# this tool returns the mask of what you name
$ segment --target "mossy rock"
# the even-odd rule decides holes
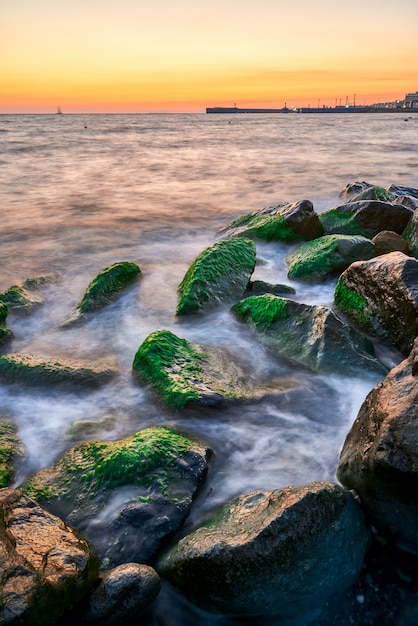
[[[298,385],[292,378],[276,380],[266,385],[250,379],[248,373],[235,361],[230,353],[223,349],[191,343],[167,330],[160,330],[153,333],[147,337],[136,353],[133,364],[133,370],[142,381],[149,383],[171,410],[201,407],[220,407],[226,404],[253,400],[264,396],[282,392]]]
[[[225,301],[230,302],[242,297],[255,267],[256,259],[256,251],[254,243],[250,239],[237,238],[218,242],[205,250],[195,259],[185,275],[178,289],[179,299],[176,315],[182,315],[194,313],[204,308],[211,308]]]
[[[17,458],[22,457],[25,453],[25,449],[17,435],[17,426],[8,420],[0,419],[0,488],[8,487],[14,472],[14,468]]]
[[[46,275],[44,276],[34,277],[26,279],[21,285],[13,285],[0,294],[0,300],[6,304],[10,309],[20,311],[29,311],[34,307],[42,303],[42,299],[39,294],[39,290],[43,287],[57,280],[59,276],[53,275]]]
[[[169,428],[152,426],[125,439],[111,442],[93,441],[79,444],[63,453],[54,465],[39,472],[24,482],[20,487],[22,491],[68,523],[79,528],[96,547],[100,556],[108,566],[130,561],[143,562],[152,556],[163,539],[175,531],[188,513],[192,500],[208,469],[207,462],[212,452],[202,444]]]
[[[386,202],[393,202],[397,196],[394,193],[382,187],[372,185],[367,188],[354,195],[350,200],[354,202],[362,200],[374,200]]]
[[[2,345],[11,339],[13,335],[12,334],[11,330],[7,328],[6,324],[8,313],[8,307],[4,302],[0,301],[0,345]]]
[[[411,209],[400,204],[377,200],[361,200],[350,202],[319,214],[319,219],[323,227],[325,234],[335,234],[362,235],[369,238],[373,237],[379,232],[383,230],[391,230],[399,234],[404,230],[413,213]]]
[[[312,204],[308,199],[299,202],[282,204],[266,207],[258,211],[242,215],[234,220],[223,229],[224,234],[229,237],[245,236],[249,238],[270,241],[277,241],[292,242],[300,240],[311,240],[322,235],[323,230]]]
[[[106,383],[115,376],[116,371],[113,363],[105,362],[95,365],[67,359],[54,360],[31,354],[14,353],[0,356],[0,379],[8,383],[23,383],[34,386],[61,385],[77,385],[89,388],[96,388]]]
[[[418,209],[415,210],[411,219],[402,234],[402,238],[409,244],[409,248],[411,255],[418,259]]]
[[[110,304],[116,299],[120,292],[135,280],[141,274],[141,270],[135,263],[129,262],[117,262],[102,270],[91,282],[87,288],[84,295],[70,319],[65,322],[62,326],[68,326],[78,321],[90,313]]]
[[[339,235],[327,235],[306,243],[285,258],[289,268],[288,277],[292,279],[298,279],[308,281],[320,281],[325,280],[330,276],[341,273],[354,261],[373,258],[375,246],[370,239],[360,236]]]
[[[235,304],[231,311],[242,321],[248,324],[260,342],[267,346],[284,358],[295,364],[305,367],[313,371],[326,371],[350,375],[357,375],[362,371],[370,371],[385,374],[387,369],[374,357],[373,344],[362,334],[343,321],[330,307],[308,305],[272,295],[250,297]]]

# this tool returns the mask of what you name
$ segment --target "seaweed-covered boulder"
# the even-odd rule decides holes
[[[13,285],[3,292],[0,293],[0,300],[6,304],[11,309],[15,311],[29,311],[36,306],[42,303],[42,298],[40,294],[40,289],[59,279],[57,275],[45,275],[26,279],[21,285]]]
[[[412,348],[413,342],[418,333],[418,260],[407,256],[400,252],[392,252],[367,261],[359,261],[352,264],[340,277],[337,284],[334,297],[335,305],[356,322],[369,331],[373,331],[386,338],[402,353],[407,355]]]
[[[76,322],[82,318],[87,314],[97,310],[109,304],[115,300],[119,293],[135,280],[141,273],[140,268],[134,263],[125,261],[115,263],[104,269],[93,279],[87,288],[84,295],[70,319],[65,322],[64,326],[70,325]]]
[[[56,385],[75,385],[87,388],[96,388],[106,383],[117,373],[113,362],[106,361],[95,364],[66,359],[57,360],[49,358],[44,358],[38,355],[17,353],[0,355],[0,380],[10,383],[22,383],[33,386]]]
[[[1,588],[0,623],[13,625],[24,624],[28,626],[51,626],[89,591],[96,580],[99,572],[97,556],[93,548],[77,530],[69,527],[61,520],[50,513],[19,491],[11,489],[1,489],[0,494],[0,584]]]
[[[387,535],[400,547],[418,555],[418,400],[418,338],[409,357],[389,372],[385,379],[368,394],[346,439],[341,452],[337,473],[339,480],[350,489],[354,489],[360,496],[363,508],[371,522],[383,533]]]
[[[167,330],[160,330],[150,334],[139,348],[133,361],[133,370],[141,380],[150,384],[169,408],[177,410],[189,407],[219,407],[232,402],[254,399],[262,395],[276,393],[296,386],[296,382],[290,379],[275,381],[266,388],[250,379],[248,375],[226,350],[209,346],[191,343]]]
[[[318,216],[314,210],[312,202],[308,200],[298,201],[298,202],[274,205],[266,207],[258,211],[240,216],[227,225],[223,231],[226,236],[231,237],[241,236],[270,241],[284,241],[311,240],[322,235],[323,231]]]
[[[376,200],[386,202],[393,202],[397,196],[394,193],[385,188],[379,186],[371,185],[357,193],[353,194],[350,198],[350,202],[356,202],[362,200]]]
[[[222,302],[229,302],[241,298],[247,286],[255,267],[256,259],[256,251],[254,243],[248,239],[238,238],[237,239],[223,240],[204,250],[192,263],[178,288],[179,298],[176,315],[182,315],[194,313],[205,308],[212,308]]]
[[[0,418],[0,489],[9,486],[14,470],[15,464],[18,458],[24,456],[26,451],[22,443],[17,436],[17,429],[16,425],[9,421]]]
[[[100,580],[99,584],[90,594],[85,612],[72,622],[83,625],[92,624],[96,626],[109,626],[123,624],[130,618],[137,615],[149,606],[158,595],[161,585],[159,576],[153,568],[145,564],[127,563],[118,566],[103,575]]]
[[[372,241],[375,246],[375,256],[378,256],[392,252],[397,251],[403,252],[404,254],[409,255],[409,247],[407,241],[398,234],[392,231],[385,231],[380,232],[373,237]],[[360,258],[355,260],[361,260]]]
[[[371,371],[383,374],[388,370],[374,357],[374,351],[371,342],[363,335],[337,316],[331,307],[309,305],[271,295],[250,297],[235,304],[231,311],[241,320],[248,324],[256,335],[257,339],[291,362],[304,366],[314,371],[324,371],[339,372],[346,375],[357,375],[362,371]]]
[[[357,181],[355,182],[349,183],[343,188],[339,194],[339,197],[347,198],[351,198],[356,195],[360,194],[362,192],[373,186],[373,185],[365,181]]]
[[[12,338],[12,334],[11,330],[7,328],[6,324],[8,313],[8,307],[4,302],[0,301],[0,346],[7,342]]]
[[[391,230],[399,234],[403,232],[412,216],[413,212],[410,208],[397,204],[389,202],[376,200],[361,200],[354,202],[349,202],[340,206],[325,211],[318,216],[324,229],[325,234],[358,234],[367,237],[372,237],[382,230]]]
[[[418,259],[418,207],[414,212],[412,217],[402,234],[402,238],[408,243],[410,252],[414,257]]]
[[[360,573],[369,539],[360,507],[349,491],[333,483],[319,482],[305,485],[287,487],[271,491],[255,491],[235,498],[204,525],[182,539],[156,564],[156,570],[177,586],[193,602],[206,610],[248,618],[275,615],[280,624],[307,624],[319,611],[331,595],[352,585]]]
[[[153,557],[167,538],[177,530],[189,512],[192,500],[208,469],[208,461],[211,451],[203,445],[169,428],[156,427],[143,430],[128,438],[112,442],[94,441],[79,444],[68,450],[51,466],[37,473],[22,484],[22,491],[41,503],[50,511],[81,530],[94,544],[102,561],[103,568],[108,568],[127,562],[145,562]]]
[[[367,238],[357,235],[326,235],[315,240],[304,244],[286,257],[286,262],[288,266],[288,278],[312,281],[319,281],[324,280],[330,276],[340,273],[356,260],[372,258],[375,254],[375,245]]]
[[[261,280],[255,280],[253,281],[249,281],[244,297],[259,295],[269,294],[278,295],[295,294],[296,290],[292,287],[288,285],[280,284],[271,284]]]

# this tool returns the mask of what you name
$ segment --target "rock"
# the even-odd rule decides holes
[[[58,279],[58,275],[48,275],[44,276],[36,277],[26,279],[23,284],[10,286],[6,291],[0,293],[0,300],[6,304],[11,309],[18,311],[22,311],[26,312],[33,309],[36,306],[42,303],[42,299],[39,294],[39,290],[43,287]]]
[[[275,351],[281,356],[296,364],[304,366],[314,371],[325,371],[338,372],[348,375],[357,375],[362,371],[374,371],[382,374],[386,372],[386,368],[374,358],[373,346],[364,336],[341,319],[337,315],[330,307],[309,305],[271,295],[251,297],[241,301],[232,307],[232,311],[238,318],[247,323],[256,335],[258,340]]]
[[[334,299],[335,305],[359,324],[369,331],[373,331],[386,338],[402,353],[406,355],[410,352],[415,338],[418,334],[418,260],[407,256],[400,252],[393,252],[367,261],[359,261],[352,264],[340,277],[336,287]]]
[[[197,312],[203,309],[212,308],[223,302],[229,302],[241,298],[244,293],[255,267],[256,259],[256,252],[254,243],[248,239],[238,238],[218,242],[205,250],[195,259],[185,275],[178,289],[179,299],[176,315],[183,315]]]
[[[395,194],[382,187],[371,185],[351,197],[350,198],[350,202],[357,202],[363,200],[376,200],[386,202],[394,202],[396,197]]]
[[[263,295],[269,293],[275,295],[296,294],[296,290],[292,287],[288,285],[280,284],[270,284],[260,280],[249,281],[247,289],[243,297],[247,297],[255,295]]]
[[[85,419],[72,422],[66,433],[66,437],[73,440],[84,439],[94,437],[103,430],[109,432],[115,430],[117,423],[117,416],[114,414],[107,414],[97,419]]]
[[[254,399],[263,395],[281,392],[297,385],[292,379],[276,380],[266,388],[250,379],[247,373],[225,349],[191,343],[167,330],[160,330],[152,333],[147,337],[136,353],[133,364],[133,371],[142,381],[150,384],[170,409],[177,410],[188,408],[205,407],[218,408],[231,403]]]
[[[77,306],[75,311],[68,321],[64,322],[63,326],[67,326],[78,321],[87,314],[97,310],[113,302],[121,291],[134,281],[141,273],[140,268],[135,263],[127,262],[117,262],[102,270],[90,283],[81,301]]]
[[[7,306],[4,302],[0,301],[0,346],[8,342],[13,336],[11,331],[7,328],[6,323],[7,318],[8,314],[8,310]]]
[[[26,451],[23,445],[17,435],[17,426],[8,420],[0,419],[0,488],[9,486],[14,470],[15,462],[19,457],[23,457]]]
[[[326,235],[315,240],[304,244],[286,257],[286,262],[289,268],[288,278],[312,281],[326,280],[329,276],[341,273],[345,269],[354,261],[362,259],[371,259],[375,254],[375,246],[369,239],[358,235],[334,235]]]
[[[99,571],[97,557],[93,548],[78,531],[67,526],[63,522],[17,490],[3,488],[0,492],[0,572],[1,588],[0,623],[5,625],[46,626],[55,624],[59,618],[87,593],[97,578]]]
[[[153,557],[166,539],[177,530],[189,512],[192,500],[208,469],[208,462],[211,452],[207,447],[168,428],[156,427],[143,430],[128,438],[112,442],[92,441],[79,444],[63,453],[54,465],[39,472],[22,484],[22,491],[40,502],[52,512],[79,529],[94,543],[105,569],[127,562],[146,562]]]
[[[394,232],[385,230],[380,232],[373,237],[372,241],[375,245],[375,256],[379,256],[385,254],[395,251],[399,251],[404,253],[405,255],[409,255],[409,247],[407,242],[401,236]],[[355,260],[361,260],[360,258]]]
[[[116,373],[113,362],[104,361],[99,364],[85,363],[68,359],[62,359],[58,361],[31,354],[14,353],[0,356],[0,380],[10,383],[23,383],[34,386],[57,385],[73,385],[89,388],[96,388],[108,382]]]
[[[339,480],[350,489],[354,489],[360,496],[363,507],[371,523],[403,549],[418,555],[418,493],[416,487],[418,479],[418,338],[409,357],[389,372],[385,379],[368,394],[346,439],[341,452],[337,473]]]
[[[339,194],[339,197],[350,198],[354,196],[359,194],[372,186],[371,184],[364,181],[360,182],[356,182],[347,184],[344,188]]]
[[[314,210],[312,202],[308,200],[298,201],[298,202],[274,205],[266,207],[258,211],[240,216],[228,225],[223,231],[227,237],[241,236],[270,241],[286,241],[311,240],[322,235],[323,231],[318,216]]]
[[[154,569],[147,565],[135,563],[126,563],[115,568],[103,575],[99,584],[90,595],[86,612],[77,620],[77,624],[93,624],[97,626],[110,626],[124,623],[130,618],[142,612],[157,596],[160,590],[160,578]]]
[[[361,570],[369,538],[361,510],[351,493],[338,485],[326,481],[268,491],[256,491],[237,497],[199,528],[179,541],[156,565],[157,571],[178,587],[194,603],[209,611],[248,618],[274,615],[280,624],[308,624],[332,594],[348,587],[356,580]]]
[[[410,251],[413,256],[418,259],[418,207],[414,212],[412,217],[402,234],[402,238],[405,239],[409,246]]]
[[[358,234],[368,237],[372,237],[382,230],[391,230],[399,234],[403,232],[412,216],[412,210],[402,205],[376,200],[361,200],[357,202],[350,202],[332,209],[325,211],[318,216],[323,226],[325,234]]]
[[[418,199],[418,189],[416,188],[402,186],[396,185],[391,185],[388,190],[397,196],[409,196]]]

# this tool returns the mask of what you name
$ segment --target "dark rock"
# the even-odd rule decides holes
[[[177,586],[193,602],[206,610],[248,618],[274,615],[283,624],[308,624],[332,594],[351,585],[357,578],[361,570],[369,538],[360,508],[350,492],[335,484],[323,482],[268,491],[257,491],[237,497],[229,503],[203,526],[182,539],[157,563],[156,570]]]
[[[308,305],[287,299],[269,295],[251,297],[241,301],[232,307],[233,313],[240,319],[250,325],[258,340],[292,362],[306,367],[314,371],[325,371],[340,372],[346,375],[358,375],[361,370],[385,373],[386,369],[374,356],[373,345],[364,336],[341,319],[337,315],[330,307]]]
[[[89,388],[96,388],[106,383],[115,376],[116,370],[113,363],[104,361],[99,364],[85,363],[68,359],[57,360],[44,358],[37,355],[29,354],[14,353],[0,356],[0,380],[10,383],[23,383],[34,386],[57,385],[73,385]]]
[[[143,430],[126,439],[112,442],[91,441],[77,445],[65,452],[54,465],[39,472],[22,484],[21,489],[67,522],[78,527],[94,544],[103,562],[101,567],[108,568],[126,562],[145,562],[152,558],[167,538],[179,527],[187,515],[194,495],[206,475],[211,451],[203,445],[167,428],[157,427]]]
[[[396,185],[392,185],[389,187],[389,191],[393,193],[397,196],[410,196],[418,199],[418,189],[416,188],[402,186]]]
[[[397,251],[403,252],[405,255],[409,255],[409,247],[407,242],[398,234],[392,231],[385,231],[387,230],[379,232],[372,240],[375,245],[375,256],[378,256],[392,252]]]
[[[111,626],[124,623],[134,615],[137,615],[150,605],[158,594],[160,589],[160,578],[154,569],[147,565],[135,563],[126,563],[115,568],[103,575],[98,586],[90,595],[86,612],[78,619],[77,624],[93,624],[97,626]]]
[[[255,399],[273,392],[278,393],[295,386],[295,382],[290,379],[275,380],[266,387],[249,378],[248,374],[229,352],[221,348],[215,348],[207,345],[193,344],[167,330],[152,332],[139,348],[133,361],[133,370],[143,382],[149,383],[170,409],[177,410],[186,408],[207,407],[218,408],[231,403]]]
[[[8,487],[14,472],[15,463],[19,457],[23,457],[25,455],[26,451],[23,445],[17,435],[17,426],[8,420],[0,419],[0,488]]]
[[[278,295],[295,294],[296,290],[292,287],[288,285],[280,284],[270,284],[260,280],[249,281],[247,289],[244,295],[244,297],[255,295],[261,295],[268,294]]]
[[[311,240],[322,235],[323,231],[318,216],[314,210],[312,202],[308,200],[298,201],[298,202],[274,205],[266,207],[256,212],[243,215],[231,222],[223,231],[227,237],[235,237],[240,236],[271,241],[286,241]]]
[[[179,287],[179,302],[175,315],[183,315],[197,312],[203,309],[212,308],[223,302],[229,302],[242,298],[255,267],[256,259],[256,252],[254,243],[248,239],[238,238],[221,241],[206,249],[195,259],[185,275]]]
[[[336,287],[334,304],[350,317],[365,328],[387,338],[402,353],[406,355],[410,352],[415,338],[418,334],[418,261],[399,252],[392,252],[367,261],[359,261],[352,264],[340,277]]]
[[[3,488],[0,492],[0,582],[1,588],[0,623],[6,625],[47,626],[55,624],[58,619],[87,593],[97,578],[99,571],[97,557],[93,548],[78,531],[69,527],[63,522],[17,490]]]
[[[375,200],[387,202],[394,202],[396,197],[395,194],[382,187],[372,185],[368,187],[360,192],[350,197],[350,202],[357,202],[361,200]]]
[[[364,181],[360,182],[356,182],[347,184],[341,191],[339,194],[339,197],[350,198],[364,191],[372,186],[371,184]]]
[[[402,238],[404,238],[408,244],[411,253],[414,257],[418,259],[418,207],[414,212],[412,217],[402,234]]]
[[[418,338],[409,357],[389,372],[385,379],[368,394],[346,439],[341,452],[337,473],[339,480],[350,489],[354,489],[360,496],[363,507],[370,521],[401,548],[418,555],[418,493],[416,487],[418,479]]]
[[[351,202],[323,212],[318,216],[326,234],[359,234],[368,237],[372,237],[382,230],[391,230],[399,234],[403,232],[412,216],[413,212],[411,209],[399,204],[375,200],[363,200],[356,202]]]
[[[289,268],[288,278],[312,281],[320,281],[325,280],[330,276],[340,273],[356,260],[372,258],[375,254],[375,246],[369,239],[358,235],[326,235],[313,241],[304,244],[285,258]]]

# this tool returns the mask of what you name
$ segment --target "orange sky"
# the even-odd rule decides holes
[[[56,0],[0,0],[0,113],[25,112],[55,112],[57,104],[66,112],[95,112],[204,111],[206,106],[273,106],[332,105],[356,98],[356,104],[391,101],[418,90],[418,0],[412,0],[314,0],[170,0],[72,0],[66,3]]]

